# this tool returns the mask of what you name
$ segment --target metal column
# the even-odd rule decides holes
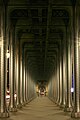
[[[80,77],[79,73],[80,75],[80,70],[79,63],[80,65],[79,60],[80,60],[79,51],[79,34],[78,36],[79,30],[79,19],[78,8],[76,4],[76,0],[75,3],[73,5],[73,48],[74,54],[73,59],[74,57],[73,62],[74,60],[73,64],[73,68],[74,72],[73,70],[74,76],[74,100],[73,105],[74,103],[73,110],[71,116],[74,117],[78,118],[79,116],[80,118],[80,80],[78,79],[80,79],[79,75]]]

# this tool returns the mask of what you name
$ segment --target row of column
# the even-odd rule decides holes
[[[36,90],[34,89],[37,88],[33,86],[35,86],[35,83],[33,81],[32,76],[31,76],[29,71],[28,68],[28,64],[26,63],[27,59],[26,58],[25,51],[23,50],[22,43],[20,40],[13,38],[13,36],[14,36],[16,35],[12,35],[10,32],[10,34],[12,37],[13,39],[10,45],[11,48],[12,45],[12,49],[10,48],[11,49],[9,50],[13,50],[9,52],[13,55],[10,55],[10,65],[14,66],[12,67],[10,67],[10,71],[11,71],[13,72],[9,75],[11,76],[10,81],[11,82],[10,85],[10,90],[11,96],[10,107],[11,111],[15,111],[17,107],[22,107],[22,105],[24,105],[28,102],[34,97],[35,97]],[[17,96],[16,101],[14,95],[16,94]],[[15,31],[14,27],[12,33],[16,32]],[[15,39],[15,43],[14,41]],[[11,28],[12,30],[12,27]],[[11,42],[11,39],[10,40]]]
[[[9,112],[12,111],[17,111],[17,108],[19,108],[26,104],[27,103],[32,99],[34,98],[36,94],[35,83],[33,80],[31,75],[27,68],[28,68],[28,66],[26,62],[27,61],[25,57],[25,52],[24,54],[24,58],[23,60],[22,51],[22,44],[20,44],[20,40],[16,37],[15,29],[17,28],[11,23],[8,24],[6,14],[6,8],[4,5],[1,10],[2,11],[0,15],[1,20],[0,21],[1,22],[0,25],[1,28],[0,29],[0,47],[0,117],[9,117]],[[7,87],[7,82],[9,82],[10,100],[8,105],[6,97]],[[7,49],[10,54],[10,57],[8,58],[6,57]],[[9,78],[8,76],[9,74]]]
[[[53,73],[52,79],[50,79],[48,86],[48,94],[51,99],[56,100],[57,104],[64,108],[64,111],[71,111],[71,117],[76,117],[76,118],[80,117],[80,81],[80,63],[80,41],[79,22],[80,22],[79,15],[79,7],[75,4],[73,4],[72,9],[71,26],[72,27],[68,29],[72,31],[67,32],[68,28],[67,27],[65,34],[66,32],[65,38],[66,38],[60,47],[64,46],[63,49],[64,50],[63,52],[61,47],[60,49],[59,63],[57,69],[58,70],[59,68],[59,74],[58,72],[59,80],[57,77],[57,71]],[[71,92],[71,89],[73,89],[73,92]],[[58,97],[55,99],[53,98]],[[57,86],[59,87],[54,87]],[[55,84],[56,82],[56,86]]]
[[[72,94],[71,96],[72,92],[71,94],[72,79],[72,71],[71,73],[72,68],[71,53],[71,47],[70,38],[68,38],[68,40],[61,41],[60,46],[60,50],[59,48],[60,53],[57,55],[55,56],[58,56],[56,61],[58,61],[54,64],[56,65],[54,68],[52,77],[49,82],[48,87],[48,93],[49,97],[51,97],[54,101],[55,102],[59,105],[61,106],[59,107],[63,107],[65,111],[69,111],[71,110]],[[63,49],[62,47],[63,45]]]

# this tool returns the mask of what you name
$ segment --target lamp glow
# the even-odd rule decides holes
[[[71,88],[71,92],[74,92],[74,88]]]
[[[8,59],[10,56],[9,50],[8,49],[6,55]]]

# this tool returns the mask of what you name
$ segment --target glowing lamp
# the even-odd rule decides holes
[[[8,49],[6,55],[8,59],[10,56],[9,50]]]
[[[74,88],[72,86],[71,90],[72,94],[74,92]]]

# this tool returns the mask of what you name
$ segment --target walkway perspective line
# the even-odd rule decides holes
[[[70,116],[70,114],[66,113],[61,109],[58,107],[60,106],[58,106],[47,98],[48,97],[41,96],[43,97],[38,97],[29,103],[25,105],[27,106],[25,106],[17,111],[18,112],[11,113],[10,118],[6,119],[9,120],[7,119],[12,120],[73,120]]]

